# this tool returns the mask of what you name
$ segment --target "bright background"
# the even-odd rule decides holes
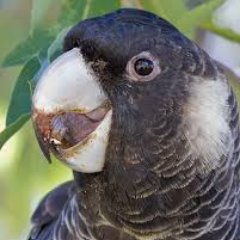
[[[43,195],[54,186],[67,179],[71,178],[71,172],[56,161],[51,166],[47,163],[40,151],[35,138],[31,124],[28,122],[14,137],[10,139],[0,152],[0,240],[10,240],[25,239],[29,229],[29,221],[31,213]],[[0,62],[9,51],[13,49],[16,44],[25,39],[29,32],[30,24],[32,0],[0,0]],[[200,32],[201,45],[214,57],[220,60],[240,75],[240,45],[223,39],[212,34]],[[12,90],[17,77],[22,67],[14,67],[10,68],[0,69],[0,132],[5,128],[5,117]],[[233,29],[236,32],[240,33],[240,0],[229,0],[225,5],[218,10],[214,17],[215,20],[223,26]],[[52,9],[51,13],[54,14],[59,9]],[[51,22],[51,16],[46,20]]]
[[[28,122],[14,137],[10,139],[0,152],[0,240],[11,240],[26,239],[29,229],[29,221],[31,213],[36,206],[40,198],[49,190],[61,182],[71,177],[71,172],[56,161],[51,166],[47,163],[40,151],[30,122]],[[0,2],[0,63],[3,58],[16,44],[25,39],[29,32],[31,8],[32,0],[6,0]],[[5,117],[12,90],[17,77],[22,67],[7,68],[0,69],[0,132],[5,126]]]

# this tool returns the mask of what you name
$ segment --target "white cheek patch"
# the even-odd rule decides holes
[[[75,48],[65,53],[55,60],[48,68],[39,81],[33,95],[33,104],[36,109],[44,111],[46,113],[52,113],[62,109],[67,110],[76,110],[84,112],[88,112],[96,108],[107,99],[103,92],[89,66],[85,62],[81,54],[79,49]]]
[[[231,136],[231,132],[228,123],[228,119],[229,115],[228,110],[228,104],[229,88],[225,80],[222,79],[218,80],[208,80],[196,79],[190,89],[190,96],[184,109],[185,111],[184,116],[185,120],[184,133],[190,145],[190,151],[194,157],[199,158],[200,164],[199,171],[205,172],[216,168],[222,155],[227,155],[229,149],[228,140]]]

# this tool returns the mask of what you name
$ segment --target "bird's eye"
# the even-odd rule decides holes
[[[160,72],[160,68],[158,59],[154,57],[151,53],[147,52],[143,52],[135,56],[128,62],[126,70],[128,79],[134,81],[149,81],[154,79]]]
[[[135,63],[134,67],[137,74],[139,74],[141,76],[146,76],[152,73],[153,69],[154,69],[154,65],[153,61],[150,61],[152,60],[141,58],[143,59],[138,59]]]

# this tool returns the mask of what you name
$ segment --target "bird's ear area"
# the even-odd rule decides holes
[[[161,69],[159,63],[159,59],[148,51],[144,51],[132,57],[128,62],[126,66],[126,76],[130,81],[139,82],[147,82],[153,80],[161,73]]]
[[[195,159],[201,159],[199,171],[203,173],[207,173],[211,170],[215,169],[218,165],[220,160],[223,156],[226,156],[229,150],[228,148],[231,143],[231,130],[228,122],[229,120],[229,105],[228,100],[231,93],[226,78],[219,73],[217,77],[207,78],[200,76],[191,77],[191,83],[189,86],[189,95],[184,107],[183,112],[184,112],[183,117],[184,135],[189,143],[191,154],[197,158]]]

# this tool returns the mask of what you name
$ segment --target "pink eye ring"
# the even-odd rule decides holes
[[[153,80],[161,71],[159,66],[159,62],[151,53],[147,52],[143,52],[135,56],[128,62],[126,70],[128,79],[134,81],[141,81],[139,82],[149,81]]]

